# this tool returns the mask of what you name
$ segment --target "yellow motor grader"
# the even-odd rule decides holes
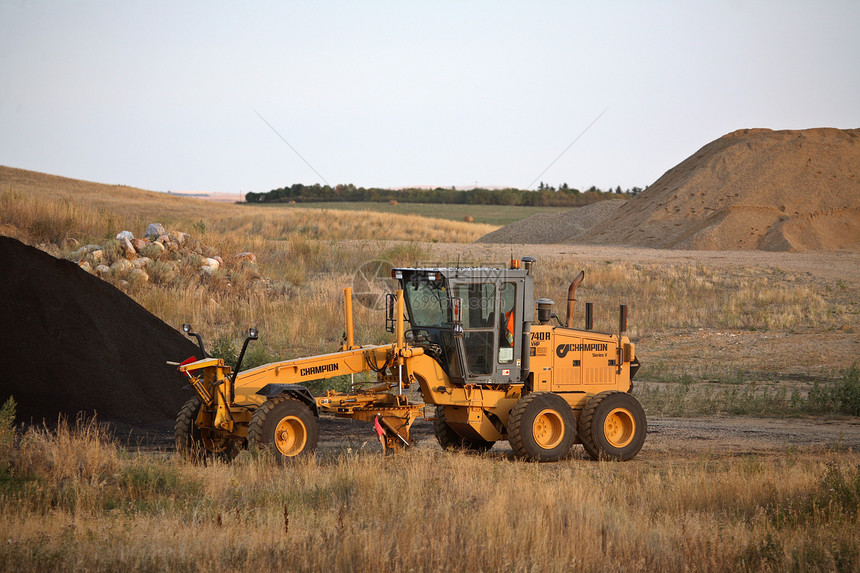
[[[318,417],[328,415],[373,422],[386,448],[394,450],[411,446],[410,427],[419,416],[433,421],[436,438],[442,447],[487,451],[498,441],[508,440],[517,457],[534,461],[555,461],[566,456],[576,442],[594,459],[630,460],[638,453],[646,437],[646,419],[642,407],[631,394],[632,379],[639,367],[634,346],[626,336],[627,308],[621,304],[618,335],[592,332],[591,304],[587,304],[584,330],[572,327],[576,289],[585,276],[582,271],[569,286],[565,323],[554,313],[551,299],[534,300],[533,257],[512,260],[509,268],[394,268],[391,273],[400,288],[386,296],[386,330],[394,334],[391,344],[359,346],[354,343],[351,289],[345,289],[345,335],[338,352],[272,363],[239,372],[248,343],[258,336],[252,328],[233,369],[218,358],[190,359],[178,365],[197,394],[179,412],[175,427],[176,448],[185,455],[234,457],[242,447],[269,449],[281,461],[314,452],[318,439]],[[376,374],[372,387],[315,396],[302,383],[367,372]],[[402,391],[417,384],[425,403],[412,403]],[[185,333],[196,338],[205,357],[202,338],[184,324]],[[427,404],[436,406],[432,416],[427,416]]]

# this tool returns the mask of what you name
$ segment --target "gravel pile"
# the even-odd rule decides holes
[[[181,361],[192,355],[200,356],[199,349],[176,330],[160,320],[117,289],[68,261],[58,259],[9,237],[0,236],[0,297],[4,307],[0,315],[0,346],[4,360],[0,376],[0,405],[12,395],[17,403],[18,420],[54,423],[61,412],[73,421],[79,412],[96,413],[101,421],[117,422],[124,428],[150,427],[161,422],[169,426],[191,392],[181,389],[185,383],[175,367],[165,365],[166,360]]]
[[[603,201],[557,213],[536,214],[523,220],[512,223],[480,238],[474,242],[483,243],[526,244],[547,244],[571,242],[591,228],[609,218],[628,201],[621,199]]]

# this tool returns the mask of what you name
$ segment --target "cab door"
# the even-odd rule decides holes
[[[521,366],[522,338],[522,289],[516,280],[506,281],[497,279],[471,283],[454,283],[453,296],[463,300],[461,321],[464,335],[459,339],[465,377],[469,382],[482,383],[508,383],[519,378]]]

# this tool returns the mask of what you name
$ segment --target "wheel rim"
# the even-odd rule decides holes
[[[616,408],[609,413],[604,422],[604,435],[611,446],[617,448],[622,448],[628,445],[633,439],[636,428],[635,420],[631,412],[623,408]]]
[[[562,440],[564,436],[564,422],[560,414],[556,411],[552,409],[543,409],[535,418],[532,429],[535,442],[541,449],[551,449],[558,445]]]
[[[302,452],[307,441],[307,431],[303,422],[297,416],[288,416],[281,419],[275,428],[274,437],[274,443],[278,451],[285,456],[295,456]]]

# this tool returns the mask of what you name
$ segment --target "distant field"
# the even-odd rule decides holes
[[[416,215],[432,218],[437,218],[461,221],[467,216],[473,217],[475,223],[481,223],[502,226],[520,220],[539,213],[552,213],[571,209],[567,207],[541,207],[519,206],[409,203],[391,204],[387,202],[303,202],[292,204],[287,203],[259,204],[267,207],[312,208],[357,211],[364,210],[377,212]]]

